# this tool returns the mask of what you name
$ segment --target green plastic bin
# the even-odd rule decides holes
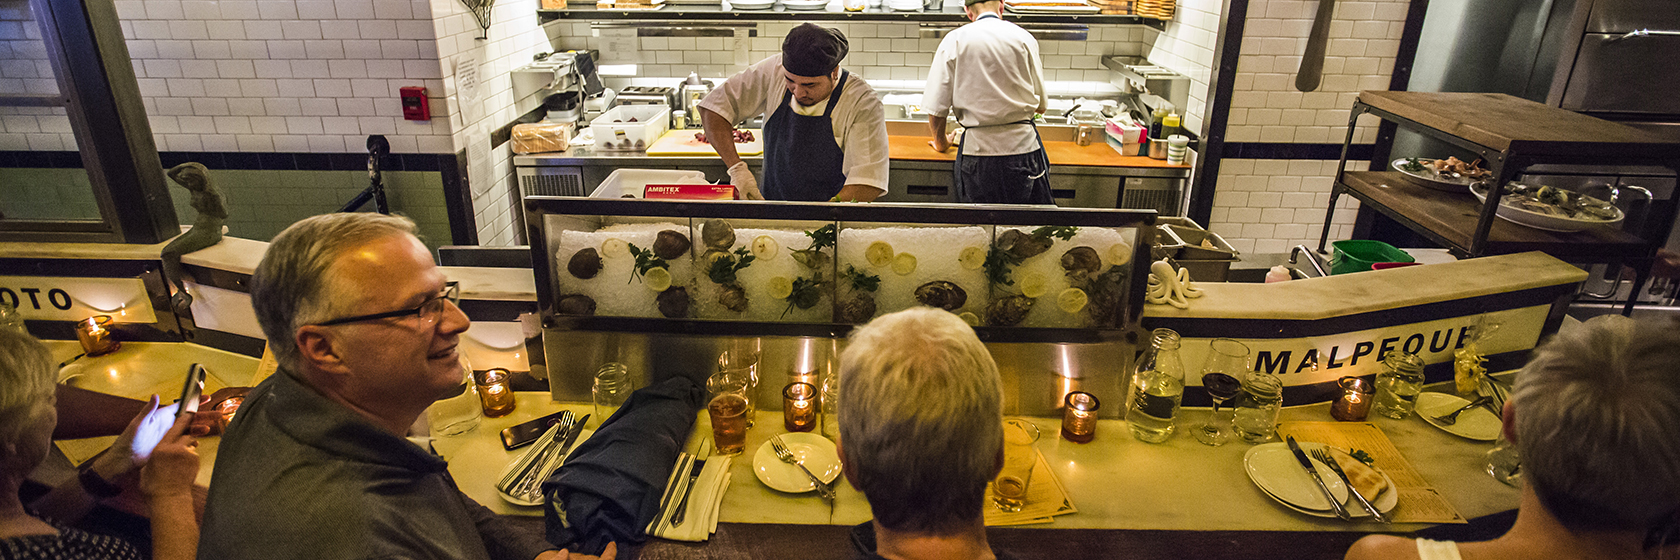
[[[1416,261],[1411,255],[1384,242],[1371,240],[1344,240],[1332,242],[1333,252],[1329,265],[1331,275],[1372,270],[1373,263],[1392,262],[1412,263]]]

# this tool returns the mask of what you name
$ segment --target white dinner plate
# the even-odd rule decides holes
[[[825,8],[828,3],[828,0],[783,0],[783,5],[786,9],[793,10],[819,10]]]
[[[1615,208],[1616,217],[1611,220],[1600,220],[1588,218],[1576,218],[1546,214],[1519,207],[1516,202],[1510,202],[1508,198],[1502,197],[1500,205],[1496,210],[1496,215],[1500,218],[1512,223],[1542,230],[1564,233],[1582,231],[1588,229],[1618,225],[1626,216],[1619,208]],[[1486,203],[1486,189],[1484,183],[1469,186],[1470,191],[1479,201]]]
[[[833,482],[841,473],[841,465],[833,442],[821,436],[810,433],[789,433],[780,435],[784,444],[795,457],[799,459],[806,468],[826,483]],[[771,442],[767,440],[756,451],[753,461],[753,470],[758,479],[771,488],[782,492],[799,493],[815,490],[815,485],[795,465],[783,462],[775,454]]]
[[[730,2],[733,9],[744,10],[759,10],[771,8],[774,4],[774,0],[758,0],[756,1],[734,2]]]
[[[1301,509],[1331,511],[1331,506],[1321,491],[1308,475],[1286,443],[1268,443],[1252,447],[1244,455],[1243,464],[1248,475],[1261,489],[1278,501]],[[1313,462],[1319,477],[1339,501],[1345,502],[1348,498],[1347,485],[1328,467],[1309,456],[1309,460]],[[1300,442],[1301,449],[1307,452],[1324,446],[1320,443]]]
[[[1436,161],[1428,158],[1403,158],[1392,161],[1390,166],[1396,171],[1415,179],[1418,183],[1431,189],[1452,192],[1460,192],[1474,181],[1467,178],[1459,178],[1443,177],[1423,162],[1431,162]],[[1401,166],[1412,160],[1416,160],[1426,167],[1422,170],[1417,172],[1406,170]]]
[[[1389,513],[1398,503],[1398,493],[1392,480],[1386,473],[1378,469],[1389,485],[1370,503],[1382,513]],[[1298,512],[1317,517],[1337,518],[1332,510],[1310,510],[1301,508],[1268,493],[1272,497],[1287,507]],[[1360,505],[1350,492],[1343,506],[1353,518],[1369,517],[1370,513]]]
[[[1419,393],[1415,410],[1418,415],[1431,425],[1458,436],[1478,441],[1492,441],[1499,438],[1502,428],[1502,420],[1487,407],[1478,407],[1465,411],[1459,415],[1455,424],[1445,425],[1435,422],[1434,417],[1447,414],[1469,403],[1467,400],[1450,394],[1434,392]]]
[[[535,501],[529,501],[511,496],[498,488],[497,493],[503,500],[516,505],[532,507],[541,506],[546,502],[546,498],[540,497]],[[508,464],[496,476],[496,481],[501,481],[527,451],[522,449],[513,454]],[[567,457],[592,436],[595,430],[585,428],[578,436],[571,449],[567,453]],[[531,445],[535,446],[540,445],[540,441]],[[564,463],[564,456],[560,462]]]

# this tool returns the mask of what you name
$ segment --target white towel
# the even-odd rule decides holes
[[[695,542],[706,541],[716,530],[721,502],[730,481],[730,470],[733,458],[715,456],[706,460],[689,498],[684,521],[681,525],[673,526],[670,522],[671,517],[682,500],[682,495],[687,485],[692,462],[688,462],[682,476],[674,478],[670,483],[676,486],[670,502],[655,521],[653,530],[649,531],[651,535],[672,540]]]

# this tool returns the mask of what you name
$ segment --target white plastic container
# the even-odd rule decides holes
[[[591,122],[595,140],[594,149],[604,151],[643,151],[668,130],[669,122],[667,108],[661,105],[625,105],[613,108]]]
[[[708,183],[703,172],[698,171],[639,169],[620,168],[614,171],[589,195],[593,198],[643,198],[644,188],[650,184],[704,184]]]

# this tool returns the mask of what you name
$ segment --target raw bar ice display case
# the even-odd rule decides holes
[[[700,380],[717,369],[720,355],[732,345],[750,344],[755,369],[817,379],[832,372],[841,342],[854,326],[884,314],[921,305],[945,308],[970,323],[993,351],[1008,383],[1016,371],[1082,369],[1110,377],[1116,364],[1129,362],[1138,334],[1156,214],[1148,210],[1106,210],[974,205],[868,204],[601,199],[532,196],[524,200],[551,387],[556,400],[587,400],[592,375],[604,362],[625,362],[641,385],[679,374]],[[780,381],[762,384],[766,393],[780,390]]]

